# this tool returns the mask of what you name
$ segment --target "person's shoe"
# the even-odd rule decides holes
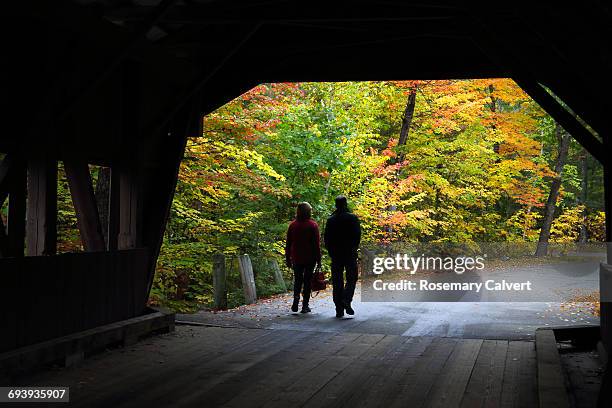
[[[311,311],[311,309],[307,306],[303,306],[301,312],[302,313],[310,313]]]
[[[347,314],[350,315],[354,315],[355,313],[353,308],[352,310],[351,303],[349,302],[347,303],[346,303],[344,308],[345,308]]]
[[[295,299],[294,297],[293,305],[292,303],[291,310],[293,312],[298,312],[299,298]]]
[[[344,310],[342,309],[336,309],[336,318],[340,318],[344,317]]]

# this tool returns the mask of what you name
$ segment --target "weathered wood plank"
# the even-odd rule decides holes
[[[255,283],[253,269],[251,260],[248,254],[238,255],[238,261],[241,278],[244,294],[245,299],[245,303],[250,304],[255,303],[257,299]]]
[[[64,166],[70,189],[73,204],[75,209],[81,240],[85,250],[92,252],[105,250],[105,242],[99,215],[90,172],[88,164],[84,162],[70,161],[65,161]]]
[[[237,392],[244,392],[245,388],[252,389],[254,380],[267,380],[268,387],[266,395],[260,400],[263,404],[278,388],[277,383],[270,381],[270,376],[278,370],[284,371],[286,376],[290,374],[286,366],[296,366],[304,361],[305,352],[314,351],[320,346],[319,339],[331,336],[330,332],[326,337],[316,332],[295,333],[282,334],[291,338],[289,346],[280,348],[263,360],[251,365],[245,366],[243,370],[238,371],[234,374],[229,373],[223,374],[226,378],[217,379],[211,384],[185,398],[182,402],[188,405],[195,405],[202,400],[202,396],[205,392],[207,405],[215,407],[221,406],[233,398]],[[251,394],[248,405],[252,405],[256,403]]]
[[[185,404],[198,399],[202,400],[210,388],[228,379],[251,366],[260,363],[279,351],[292,346],[306,336],[305,332],[290,332],[280,330],[260,338],[256,341],[247,342],[232,349],[226,349],[224,353],[213,358],[203,359],[199,356],[192,355],[190,360],[172,370],[166,370],[162,373],[153,374],[134,385],[130,387],[133,391],[143,394],[141,400],[143,405],[178,405]],[[115,407],[132,406],[132,400],[125,394],[113,400],[111,405]],[[197,378],[197,381],[185,381],[186,377]],[[172,391],[181,388],[182,394],[178,395]],[[109,406],[108,401],[103,406]]]
[[[538,384],[538,391],[539,403],[541,407],[549,407],[564,408],[570,406],[566,389],[555,336],[553,330],[536,330],[536,337],[537,374]]]
[[[44,364],[55,362],[76,351],[89,352],[106,346],[113,343],[124,336],[127,330],[137,331],[143,334],[165,327],[170,327],[174,319],[174,315],[167,315],[157,312],[148,315],[98,327],[69,335],[60,337],[0,354],[0,367],[6,371],[17,372]]]
[[[168,382],[168,378],[185,380],[183,366],[195,361],[190,373],[203,362],[213,360],[236,349],[257,341],[265,341],[265,338],[271,335],[270,331],[263,330],[229,329],[208,327],[206,328],[189,328],[187,333],[184,327],[182,332],[187,334],[179,336],[174,335],[164,338],[156,338],[154,342],[143,342],[124,350],[120,359],[115,359],[112,364],[105,364],[103,357],[95,360],[88,371],[88,376],[93,380],[88,382],[82,399],[75,393],[74,406],[81,406],[90,408],[114,406],[127,399],[127,403],[134,400],[130,396],[142,388],[146,394],[148,386],[153,389]],[[74,381],[79,382],[79,376],[68,376]],[[158,345],[162,340],[162,348]]]
[[[120,218],[120,180],[118,167],[116,166],[111,167],[111,173],[109,199],[108,230],[108,244],[107,249],[111,251],[118,249],[118,239],[120,227],[119,228]]]
[[[29,158],[28,162],[27,205],[27,222],[26,226],[27,252],[28,256],[47,255],[52,255],[56,253],[57,233],[57,161],[46,158]]]
[[[9,175],[9,171],[11,167],[12,162],[12,158],[10,155],[6,155],[0,163],[0,208],[3,205],[5,200],[9,193],[10,184]]]
[[[130,167],[119,167],[119,215],[118,249],[128,249],[135,248],[140,245],[141,237],[141,222],[142,216],[140,212],[141,205],[140,198],[140,184],[138,181],[138,170]]]
[[[213,279],[214,301],[214,307],[217,309],[227,309],[227,292],[226,279],[225,256],[219,253],[213,256]]]
[[[389,387],[384,400],[384,404],[391,407],[402,407],[406,405],[406,401],[410,401],[415,407],[422,406],[429,391],[439,375],[457,344],[459,340],[448,338],[435,338],[418,359],[404,374],[394,381],[389,383]]]
[[[428,395],[424,407],[440,407],[459,406],[463,396],[483,341],[474,339],[461,339],[458,343],[453,352],[444,366],[440,375],[434,383]]]
[[[348,344],[332,356],[327,359],[325,363],[317,367],[305,374],[296,382],[268,400],[265,407],[285,407],[289,405],[301,405],[305,403],[319,390],[332,379],[340,373],[356,358],[368,352],[380,341],[386,336],[383,335],[363,334],[354,341]]]
[[[490,407],[498,407],[500,404],[503,376],[508,346],[508,342],[504,340],[485,340],[478,355],[476,362],[461,403],[461,408]]]
[[[272,259],[268,262],[270,262],[270,266],[273,272],[276,284],[280,287],[282,291],[287,291],[287,286],[281,271],[277,260],[276,259]]]
[[[280,362],[277,369],[270,367],[270,375],[254,378],[251,386],[242,384],[234,389],[232,398],[222,405],[227,408],[242,408],[246,406],[265,406],[271,395],[276,395],[301,380],[305,374],[325,363],[329,357],[335,354],[343,347],[355,340],[358,334],[324,333],[302,347],[286,350],[280,355],[284,357]]]
[[[8,241],[8,250],[9,256],[16,257],[24,257],[25,241],[26,209],[26,187],[27,183],[26,164],[23,159],[19,158],[13,160],[11,167],[11,173],[9,191],[9,201],[7,227]]]
[[[397,347],[393,347],[382,358],[381,364],[373,371],[369,375],[357,388],[351,390],[352,396],[342,405],[349,406],[374,407],[381,405],[381,401],[387,401],[389,396],[400,390],[399,382],[412,366],[413,367],[434,339],[431,337],[400,337],[406,339]]]
[[[172,122],[160,127],[151,128],[145,125],[145,132],[151,132],[151,140],[144,147],[146,151],[142,155],[146,159],[156,164],[146,169],[148,175],[143,186],[143,196],[146,201],[146,205],[143,209],[143,216],[148,221],[143,226],[142,236],[143,245],[151,249],[151,260],[149,269],[147,290],[152,286],[155,270],[156,260],[160,251],[177,183],[180,166],[184,154],[188,136],[202,135],[202,122],[200,114],[194,99],[186,101],[186,105],[179,109],[170,118]]]
[[[535,387],[534,343],[440,338],[418,338],[350,333],[325,333],[297,331],[182,326],[176,334],[153,338],[137,345],[86,360],[81,368],[56,372],[28,380],[29,386],[54,382],[71,386],[71,403],[76,407],[181,406],[222,406],[227,408],[304,406],[353,407],[405,406],[416,407],[442,401],[448,406],[500,406],[500,392],[506,362],[515,362],[517,375],[511,378],[513,387],[503,391],[516,393],[509,406],[534,406],[522,394],[529,391],[528,381]],[[471,399],[467,395],[482,391]]]
[[[14,289],[18,286],[19,278],[21,274],[17,258],[5,259],[1,260],[2,264],[2,273],[0,274],[2,278],[2,285],[0,285],[0,315],[3,329],[0,338],[0,351],[5,350],[10,350],[16,348],[18,343],[18,314],[13,312],[14,309],[18,303],[20,293]],[[8,273],[8,271],[16,271],[13,273]]]
[[[1,215],[0,216],[0,257],[5,257],[9,255],[9,243],[5,225]],[[1,202],[0,205],[0,209],[2,205],[2,203]]]
[[[506,361],[504,372],[501,398],[500,402],[502,407],[538,407],[537,382],[535,362],[535,350],[533,342],[510,341],[508,347]]]
[[[18,318],[17,325],[13,331],[16,339],[14,347],[24,346],[36,342],[120,320],[137,316],[142,312],[145,305],[145,296],[144,291],[147,272],[147,249],[137,249],[128,251],[67,254],[45,257],[0,258],[0,269],[5,280],[3,286],[6,302],[3,312],[6,316],[4,321],[10,322]],[[0,352],[8,350],[0,348]]]
[[[337,375],[320,389],[308,400],[308,404],[319,407],[336,406],[344,405],[364,386],[367,379],[376,372],[379,367],[384,364],[384,357],[409,339],[394,335],[387,335],[367,352],[356,358]]]
[[[523,341],[524,342],[509,342],[512,343],[518,343],[518,349],[520,350],[519,379],[519,406],[524,407],[537,407],[539,402],[538,395],[537,366],[535,343]]]

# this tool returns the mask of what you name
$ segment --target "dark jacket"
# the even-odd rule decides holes
[[[359,246],[361,237],[361,231],[359,219],[353,214],[347,211],[336,211],[332,216],[328,218],[324,233],[324,244],[331,258],[349,258],[357,256],[357,250]]]

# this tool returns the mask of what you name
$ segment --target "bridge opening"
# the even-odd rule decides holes
[[[408,402],[416,406],[594,406],[599,389],[599,406],[610,406],[610,385],[591,380],[604,371],[602,382],[611,382],[610,372],[592,363],[589,379],[561,364],[580,347],[608,362],[611,348],[612,245],[604,252],[597,242],[612,242],[612,190],[609,119],[610,58],[608,10],[600,3],[542,5],[490,2],[485,8],[454,1],[420,3],[397,1],[316,2],[311,8],[297,8],[287,1],[62,0],[49,7],[39,2],[19,3],[6,23],[11,34],[5,58],[9,73],[7,130],[0,140],[0,382],[14,386],[69,385],[71,402],[77,406],[401,406]],[[325,228],[333,197],[344,192],[363,226],[361,291],[354,318],[335,319],[328,293],[321,293],[312,303],[313,313],[291,315],[286,296],[272,297],[291,282],[282,260],[282,236],[297,201],[310,201],[321,230]],[[541,308],[542,302],[497,302],[527,271],[539,295],[575,289],[569,278],[589,286],[569,303],[598,307],[594,293],[601,281],[599,325],[567,326],[590,312]],[[433,284],[460,284],[438,300],[399,298],[421,273]],[[488,277],[470,268],[483,261],[502,277],[487,293],[469,295],[470,288],[487,287]],[[221,309],[177,314],[182,326],[172,333],[134,344],[150,332],[174,330],[175,314],[147,306],[162,305],[185,313],[204,307]],[[450,260],[452,282],[432,278],[426,263]],[[20,377],[34,366],[57,364],[83,366]],[[102,172],[110,177],[107,199],[97,185]],[[124,347],[81,362],[87,356],[117,343]],[[587,392],[567,396],[566,378]],[[215,109],[259,84],[264,84],[219,110]],[[381,81],[388,78],[418,78],[423,81]],[[564,328],[540,329],[562,320]],[[606,252],[606,261],[598,266],[596,258]],[[0,402],[12,391],[2,388]]]
[[[504,78],[485,79],[380,81],[375,82],[267,83],[256,87],[204,117],[201,136],[189,138],[149,301],[153,305],[170,307],[181,313],[180,319],[204,323],[264,326],[301,324],[289,316],[293,271],[285,266],[284,249],[287,225],[294,218],[297,202],[308,201],[322,232],[334,208],[334,198],[341,194],[348,196],[351,210],[360,218],[362,230],[360,273],[370,286],[374,258],[394,258],[400,255],[447,254],[452,245],[466,256],[476,248],[493,263],[501,278],[528,279],[534,272],[549,268],[549,275],[536,284],[542,291],[526,297],[510,296],[503,302],[477,304],[489,298],[461,293],[450,299],[426,298],[416,309],[396,296],[372,297],[362,286],[356,297],[367,319],[351,328],[375,332],[377,326],[395,333],[411,335],[440,335],[494,338],[533,338],[537,326],[595,323],[598,318],[598,263],[605,258],[605,225],[602,165],[513,80]],[[329,291],[313,303],[324,313],[302,323],[319,327],[334,315]],[[265,299],[264,306],[253,303],[241,274],[246,253],[254,275],[256,298]],[[330,261],[323,248],[323,271],[330,276]],[[225,278],[222,285],[215,281],[215,273]],[[392,312],[387,304],[396,302]]]

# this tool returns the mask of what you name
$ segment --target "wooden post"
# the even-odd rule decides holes
[[[76,213],[78,226],[81,238],[85,251],[105,251],[105,243],[99,216],[90,173],[88,164],[84,162],[65,161],[64,166],[70,189],[72,200]]]
[[[213,277],[214,299],[214,309],[227,309],[227,289],[226,280],[225,257],[223,254],[219,253],[213,256]]]
[[[6,231],[5,227],[4,222],[1,215],[0,216],[0,257],[7,257],[9,253],[8,237]],[[2,204],[0,202],[0,208]]]
[[[32,158],[28,160],[27,203],[27,221],[26,228],[27,256],[48,255],[56,254],[57,232],[57,161],[49,158]]]
[[[105,248],[108,248],[109,221],[111,188],[111,168],[107,167],[99,167],[96,182],[96,188],[94,194],[94,196],[99,217],[102,233],[105,243]]]
[[[27,173],[25,160],[20,158],[13,161],[11,168],[11,176],[9,188],[9,201],[7,227],[8,241],[8,255],[12,257],[24,257],[25,241],[26,209],[26,195]]]
[[[274,274],[276,284],[280,286],[283,291],[286,292],[287,290],[286,283],[283,276],[278,263],[276,259],[271,259],[270,262],[270,267],[271,267]]]
[[[110,252],[118,249],[119,224],[120,204],[119,196],[120,186],[120,173],[117,166],[112,166],[111,170],[109,198],[108,229],[108,240],[107,247]]]
[[[375,255],[375,251],[363,248],[361,251],[362,256],[360,261],[361,265],[361,273],[363,277],[365,277],[373,274],[373,264]]]
[[[127,249],[139,247],[140,209],[139,197],[140,189],[137,177],[137,170],[133,168],[120,168],[119,173],[119,222],[118,249]]]
[[[257,299],[255,283],[252,265],[250,258],[248,254],[238,255],[238,260],[241,276],[242,283],[244,292],[245,302],[249,304],[255,303]]]
[[[9,182],[10,184],[9,176],[9,172],[11,165],[11,157],[7,155],[0,163],[0,209],[4,202],[4,201],[9,193]]]
[[[606,235],[607,257],[607,265],[600,267],[600,326],[602,342],[608,354],[612,355],[612,302],[609,301],[612,294],[612,267],[609,266],[612,264],[612,159],[609,158],[609,152],[604,156],[608,159],[603,163],[604,177],[604,194],[605,216]],[[612,141],[604,139],[607,153],[611,150]]]
[[[10,157],[6,155],[0,164],[0,209],[1,209],[8,195],[9,189],[9,179]],[[8,239],[5,227],[3,220],[0,214],[0,257],[4,257],[8,256],[9,249]]]

